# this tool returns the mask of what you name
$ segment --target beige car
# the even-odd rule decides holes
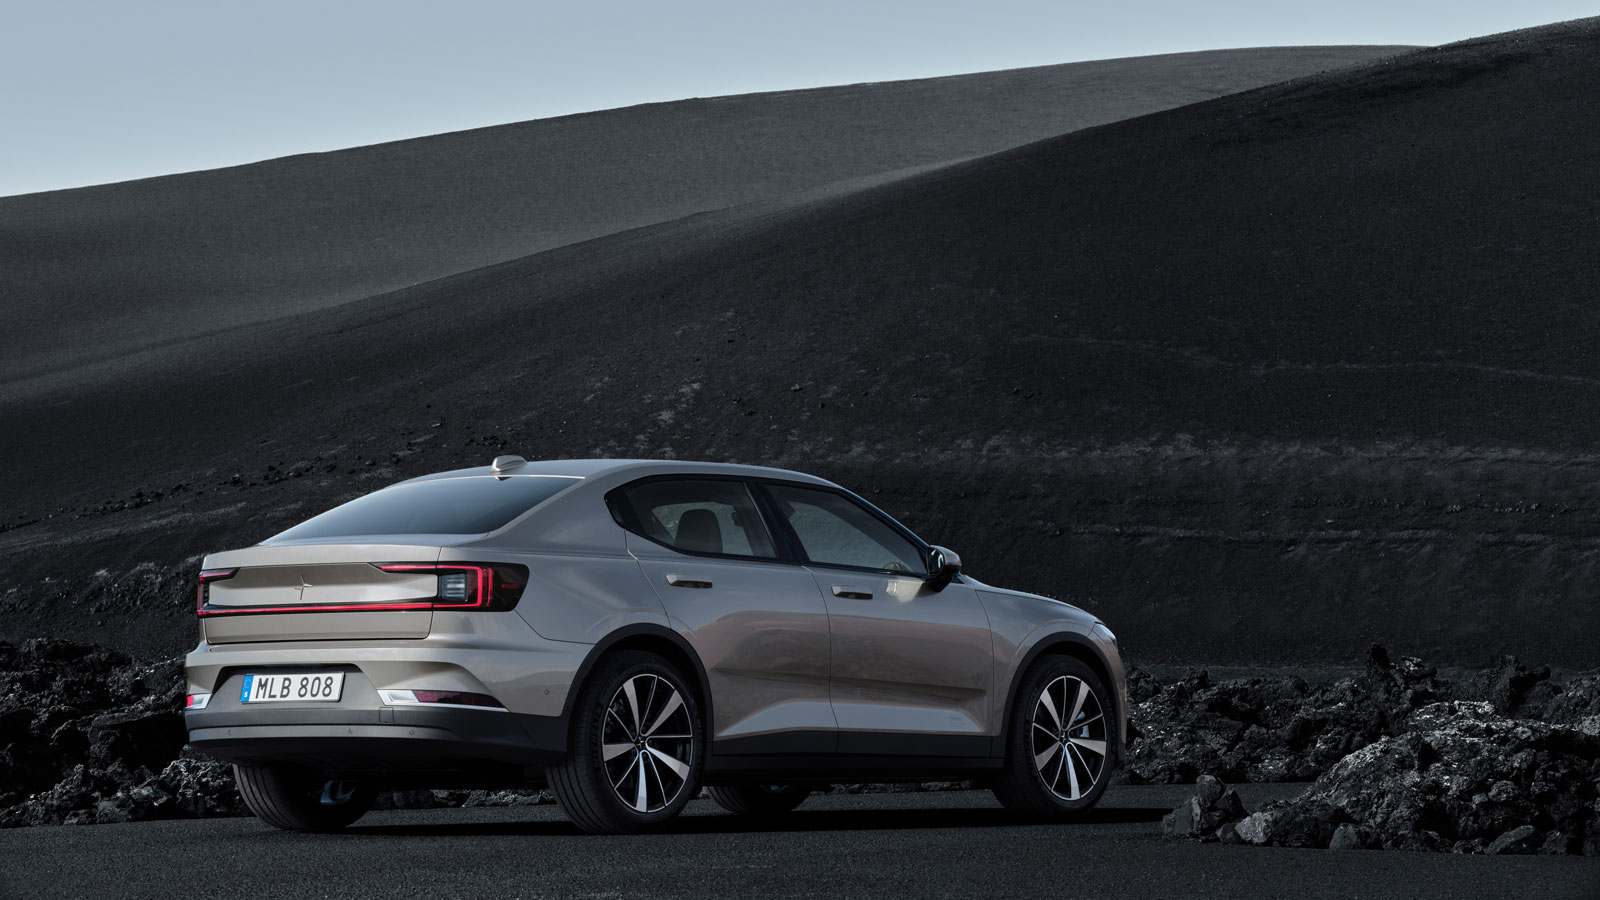
[[[1039,816],[1066,817],[1095,805],[1123,752],[1127,685],[1115,638],[1094,616],[1061,601],[988,586],[966,574],[953,551],[927,544],[877,508],[837,485],[802,473],[761,467],[674,461],[576,460],[533,462],[505,455],[490,465],[403,481],[318,515],[255,546],[206,556],[199,587],[200,644],[187,656],[189,739],[194,746],[235,765],[241,795],[256,815],[280,829],[332,830],[355,821],[381,788],[549,786],[576,825],[592,832],[633,832],[661,826],[704,787],[721,807],[746,815],[780,815],[824,783],[974,779],[988,783],[1005,806]]]

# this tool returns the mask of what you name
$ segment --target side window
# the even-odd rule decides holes
[[[689,552],[772,558],[776,556],[773,543],[757,508],[744,484],[737,481],[672,479],[641,483],[623,489],[622,500],[645,535],[663,544]]]
[[[925,574],[925,567],[920,548],[879,518],[846,497],[832,492],[778,484],[767,484],[766,488],[798,537],[809,560],[819,564],[867,568],[900,573]]]

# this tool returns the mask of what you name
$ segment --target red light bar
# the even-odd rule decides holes
[[[305,605],[213,606],[209,604],[206,585],[211,581],[233,577],[239,569],[215,569],[202,572],[197,613],[201,617],[336,612],[420,611],[437,609],[503,611],[514,608],[525,586],[527,569],[521,565],[460,563],[439,564],[425,563],[372,563],[375,568],[389,573],[468,574],[466,601],[447,600],[437,595],[430,599]]]
[[[315,605],[281,605],[246,607],[205,607],[199,610],[199,616],[206,617],[299,613],[344,612],[372,612],[418,610],[432,610],[436,604],[430,600],[423,601],[350,603]]]

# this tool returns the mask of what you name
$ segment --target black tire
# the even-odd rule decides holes
[[[1005,768],[990,787],[1005,808],[1025,815],[1055,819],[1071,818],[1095,806],[1110,781],[1116,714],[1104,684],[1089,666],[1070,656],[1050,655],[1037,662],[1022,679],[1008,723]],[[1071,716],[1073,705],[1079,706],[1075,721],[1060,721]],[[1079,685],[1087,689],[1080,704]],[[1048,703],[1042,697],[1047,689],[1051,692]],[[1045,725],[1036,727],[1036,719]]]
[[[580,689],[572,712],[568,754],[545,770],[548,781],[562,808],[578,828],[591,833],[635,833],[659,828],[677,816],[698,791],[703,761],[703,728],[698,697],[690,681],[664,658],[641,651],[622,651],[601,659]],[[676,706],[670,696],[658,694],[665,685],[677,694]],[[626,691],[633,684],[632,709]],[[608,746],[614,752],[609,761],[605,756]]]
[[[782,815],[795,809],[813,792],[809,785],[783,784],[761,785],[714,786],[707,789],[710,798],[723,809],[734,814],[759,818]]]
[[[247,807],[259,818],[278,829],[308,832],[332,832],[352,824],[370,809],[377,795],[373,790],[341,781],[332,781],[312,770],[281,764],[251,766],[235,765],[234,770],[238,790]]]

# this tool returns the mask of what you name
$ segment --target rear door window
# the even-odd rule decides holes
[[[926,570],[921,547],[881,518],[846,496],[830,491],[777,483],[764,483],[765,488],[799,540],[809,562],[822,565],[852,567],[907,574],[924,575]]]
[[[619,492],[625,526],[651,539],[684,552],[763,558],[776,558],[774,545],[757,507],[743,482],[734,480],[664,479],[627,486]]]

